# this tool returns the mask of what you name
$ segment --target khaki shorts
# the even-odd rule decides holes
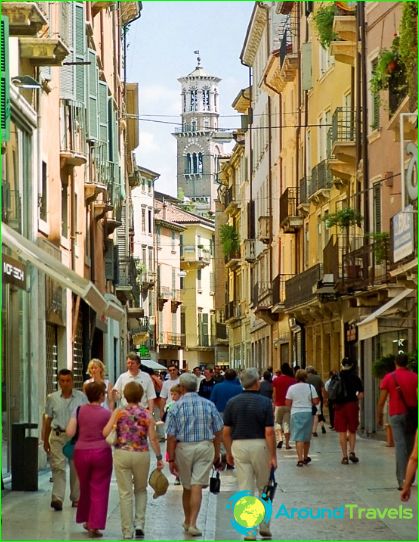
[[[275,408],[275,423],[281,425],[282,430],[285,434],[290,432],[290,407],[284,406],[280,406]]]
[[[179,476],[182,486],[186,489],[190,489],[192,485],[199,485],[205,487],[209,485],[209,478],[211,469],[213,465],[214,455],[214,446],[212,441],[201,441],[199,442],[178,442],[175,451],[176,463],[179,472]]]

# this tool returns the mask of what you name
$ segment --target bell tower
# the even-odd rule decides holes
[[[195,68],[190,74],[178,79],[181,85],[181,103],[182,107],[181,126],[176,128],[174,135],[177,141],[177,186],[195,205],[195,211],[199,214],[206,214],[210,211],[215,212],[215,205],[214,201],[217,195],[218,157],[223,154],[223,139],[218,132],[219,104],[218,83],[222,80],[215,76],[209,75],[202,66],[199,51],[195,51],[197,58],[197,64]]]

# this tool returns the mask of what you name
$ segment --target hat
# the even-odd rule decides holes
[[[156,498],[165,494],[169,486],[169,482],[168,480],[161,470],[155,469],[151,472],[149,479],[149,485],[153,488],[154,492],[153,498]]]
[[[346,357],[342,359],[341,366],[342,370],[350,370],[353,366],[353,362],[348,358]]]

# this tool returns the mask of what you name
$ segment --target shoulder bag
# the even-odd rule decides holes
[[[79,429],[78,418],[79,414],[80,406],[78,406],[76,412],[77,427],[75,435],[69,440],[65,443],[62,450],[65,457],[66,457],[70,460],[72,460],[74,455],[74,450],[79,434]]]
[[[398,393],[400,399],[406,409],[407,413],[406,418],[406,429],[409,433],[413,433],[417,430],[418,426],[418,409],[417,405],[413,407],[409,407],[406,402],[401,388],[397,380],[394,372],[393,371],[392,376],[394,380],[396,389]]]

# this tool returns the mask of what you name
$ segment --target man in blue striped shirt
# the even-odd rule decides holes
[[[212,465],[220,465],[220,447],[223,425],[223,421],[214,404],[210,401],[199,396],[197,392],[198,380],[194,374],[185,373],[180,376],[179,385],[183,388],[184,396],[176,402],[168,413],[167,434],[167,448],[170,472],[179,477],[183,487],[184,529],[190,536],[201,536],[202,532],[197,528],[196,523],[200,509],[202,497],[202,489],[209,485],[209,477]]]

